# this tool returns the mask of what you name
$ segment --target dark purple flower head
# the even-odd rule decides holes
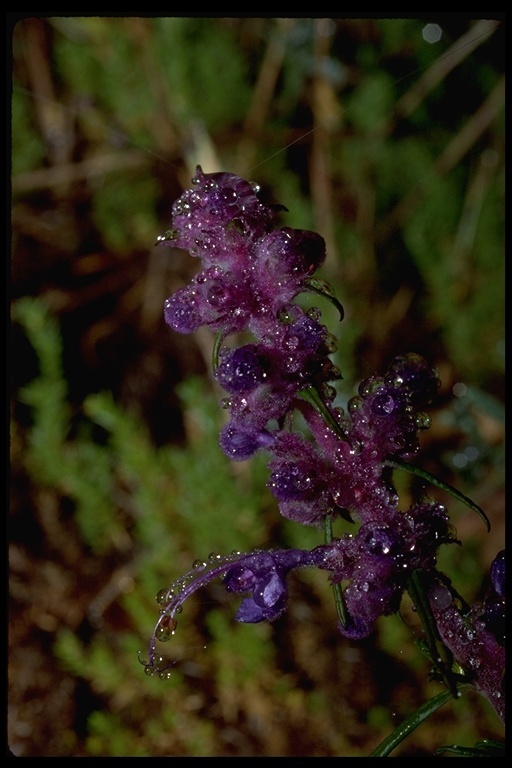
[[[430,418],[421,409],[425,407],[432,401],[439,386],[439,381],[437,375],[423,358],[413,352],[394,359],[383,377],[373,376],[366,379],[359,385],[359,394],[348,403],[353,427],[352,432],[361,443],[369,445],[382,456],[411,457],[417,452],[419,446],[418,439],[418,432],[430,427]]]
[[[311,565],[313,560],[312,553],[294,549],[282,551],[268,552],[263,551],[257,552],[245,559],[242,564],[230,568],[223,581],[227,591],[239,594],[251,594],[243,600],[235,619],[245,623],[255,623],[265,620],[272,621],[279,617],[285,609],[288,593],[286,583],[286,578],[289,571],[301,565]]]
[[[270,476],[267,485],[278,500],[280,512],[284,517],[307,525],[320,523],[332,506],[330,483],[332,472],[328,464],[319,454],[314,444],[298,433],[280,431],[269,450],[271,457],[269,464]]]
[[[225,425],[221,431],[219,439],[220,446],[225,454],[234,461],[247,461],[260,449],[267,449],[272,445],[274,438],[272,434],[263,427],[253,424],[238,423],[235,419]]]
[[[481,619],[488,631],[492,633],[496,640],[501,646],[505,646],[506,632],[506,615],[505,592],[505,550],[501,550],[497,555],[491,564],[490,575],[491,584],[485,599]]]
[[[204,174],[199,167],[193,181],[195,188],[185,191],[173,207],[172,227],[159,241],[185,249],[202,260],[202,271],[184,288],[179,290],[165,302],[165,320],[172,328],[181,333],[191,333],[204,324],[224,337],[248,329],[258,342],[272,349],[276,382],[284,374],[293,374],[297,379],[295,390],[311,377],[324,380],[331,374],[332,364],[326,363],[329,350],[321,347],[327,335],[327,329],[292,303],[295,296],[305,289],[305,281],[325,260],[325,241],[314,232],[289,228],[276,229],[276,210],[259,202],[257,195],[258,188],[235,175],[226,173]]]
[[[178,248],[182,248],[203,259],[205,264],[232,264],[234,258],[245,260],[250,244],[275,226],[276,212],[273,208],[264,205],[257,197],[258,187],[231,173],[219,173],[205,174],[198,165],[193,181],[194,188],[185,191],[173,205],[171,230],[158,241],[163,243],[167,242]]]
[[[187,334],[206,324],[212,331],[222,331],[224,335],[241,331],[247,327],[253,308],[253,295],[246,282],[238,273],[212,266],[196,275],[188,286],[177,290],[164,304],[164,316],[166,321],[174,331]]]
[[[313,274],[323,263],[325,259],[325,241],[319,234],[310,231],[293,229],[287,227],[270,232],[257,242],[254,253],[254,276],[256,284],[262,294],[269,297],[274,312],[293,299],[301,290],[304,278]]]
[[[490,572],[491,584],[496,594],[501,597],[505,597],[505,550],[501,550],[496,556],[491,565]]]
[[[215,376],[220,385],[228,392],[233,394],[250,392],[266,380],[270,366],[270,363],[264,349],[258,345],[253,343],[231,350],[221,349],[219,363],[215,372]]]
[[[505,714],[505,649],[504,636],[505,624],[504,601],[501,606],[501,616],[500,631],[504,634],[496,636],[495,616],[481,615],[481,609],[478,605],[467,615],[462,614],[456,600],[447,585],[436,579],[433,574],[433,581],[429,594],[430,605],[440,638],[452,654],[454,659],[462,668],[471,682],[491,703],[500,717],[504,720]]]

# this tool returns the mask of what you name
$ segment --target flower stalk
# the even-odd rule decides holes
[[[440,546],[459,543],[444,506],[427,495],[402,508],[392,479],[396,468],[419,476],[478,513],[489,530],[489,520],[481,508],[461,493],[411,463],[419,450],[419,434],[431,424],[425,409],[434,401],[439,385],[438,375],[421,356],[409,352],[393,359],[385,373],[364,379],[344,410],[337,405],[335,383],[343,375],[330,358],[336,344],[317,307],[304,310],[295,300],[300,293],[315,293],[330,301],[344,318],[344,310],[330,285],[314,274],[325,260],[325,242],[318,233],[279,226],[279,207],[265,205],[258,197],[259,187],[231,173],[205,174],[198,165],[190,188],[174,203],[171,226],[157,242],[186,250],[200,262],[200,269],[189,285],[178,290],[164,304],[165,321],[177,333],[188,334],[205,325],[215,336],[212,358],[214,377],[226,393],[223,403],[229,417],[219,436],[220,447],[232,461],[245,461],[261,450],[268,455],[268,487],[276,499],[280,514],[288,520],[324,530],[324,543],[309,551],[294,549],[237,553],[200,563],[158,595],[161,612],[151,640],[148,659],[142,661],[147,673],[167,677],[175,662],[161,659],[156,645],[173,637],[184,601],[215,579],[221,579],[227,592],[242,597],[235,619],[245,623],[276,620],[286,610],[288,597],[287,579],[292,570],[308,567],[326,571],[332,584],[340,634],[355,641],[370,636],[378,618],[398,612],[405,591],[410,595],[421,619],[434,674],[448,689],[418,710],[373,756],[383,756],[426,717],[470,684],[487,697],[500,717],[504,718],[504,553],[499,554],[492,568],[492,587],[483,605],[465,608],[449,582],[436,568]],[[339,517],[351,523],[353,531],[335,539],[331,525]],[[293,431],[291,415],[299,410],[309,431]],[[231,338],[251,338],[239,346],[231,345]]]

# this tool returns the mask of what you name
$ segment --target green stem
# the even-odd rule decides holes
[[[328,427],[340,437],[343,441],[348,442],[348,436],[336,420],[324,401],[321,396],[317,388],[313,386],[310,386],[300,391],[300,396],[314,408],[317,413],[323,417]]]
[[[346,629],[347,623],[347,612],[342,590],[341,585],[338,583],[332,585],[335,603],[339,621],[342,627]],[[333,539],[332,524],[332,520],[331,515],[326,515],[324,519],[324,526],[325,542],[328,544],[332,543]]]
[[[212,364],[214,372],[217,369],[219,360],[219,353],[221,345],[223,338],[223,334],[219,331],[215,337],[214,343],[212,351]]]
[[[424,630],[426,639],[425,644],[427,653],[434,667],[451,693],[455,697],[457,693],[457,680],[453,672],[453,657],[440,638],[435,620],[430,607],[428,592],[431,581],[426,573],[419,568],[412,572],[407,582],[407,589]]]
[[[451,699],[453,699],[453,695],[451,691],[444,691],[426,702],[422,705],[411,715],[402,722],[369,756],[372,757],[386,757],[427,718]],[[460,686],[457,696],[463,689],[471,687],[468,685]]]

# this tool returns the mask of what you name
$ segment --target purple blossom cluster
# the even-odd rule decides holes
[[[284,517],[305,525],[318,525],[339,516],[355,524],[356,530],[308,551],[296,549],[237,553],[200,564],[159,594],[161,615],[153,636],[146,672],[167,675],[168,667],[156,654],[156,642],[172,636],[182,604],[193,592],[220,576],[228,592],[244,596],[235,619],[242,622],[274,621],[287,608],[287,573],[299,567],[315,567],[328,572],[332,583],[340,588],[344,610],[339,623],[340,633],[353,640],[368,637],[379,617],[397,611],[411,574],[418,570],[432,575],[431,604],[444,641],[464,669],[474,674],[475,669],[453,637],[454,622],[462,622],[479,647],[471,647],[472,658],[481,659],[491,648],[496,660],[490,678],[479,682],[484,692],[501,691],[500,665],[504,631],[503,554],[493,565],[493,591],[476,613],[462,617],[447,587],[435,579],[438,547],[457,540],[443,505],[426,496],[402,511],[392,479],[392,466],[417,454],[420,432],[431,424],[425,410],[436,395],[439,383],[436,373],[418,354],[410,353],[394,358],[384,375],[366,378],[344,410],[337,405],[333,383],[342,375],[330,358],[336,342],[322,321],[319,308],[302,309],[295,299],[300,294],[314,291],[332,299],[330,286],[312,276],[325,260],[325,241],[314,232],[278,226],[279,206],[264,205],[258,197],[258,187],[231,173],[206,174],[197,166],[192,186],[172,206],[172,227],[158,241],[187,251],[201,261],[201,269],[191,282],[165,301],[165,320],[174,331],[187,334],[204,325],[217,334],[214,376],[227,395],[223,402],[228,417],[218,440],[227,457],[242,462],[263,449],[269,457],[269,486]],[[300,413],[308,429],[305,433],[294,428],[293,414]]]

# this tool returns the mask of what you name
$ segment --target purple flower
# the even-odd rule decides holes
[[[235,617],[237,621],[247,623],[255,623],[265,620],[272,621],[279,617],[285,609],[288,593],[286,583],[286,576],[291,569],[304,565],[311,565],[314,559],[312,553],[299,550],[290,550],[267,552],[263,551],[252,554],[241,563],[228,570],[223,582],[227,591],[242,594],[250,593],[251,596],[244,599]]]
[[[282,228],[266,235],[257,242],[254,254],[255,263],[254,268],[255,281],[262,295],[269,296],[272,309],[276,311],[294,298],[302,289],[303,280],[314,273],[322,264],[325,259],[325,240],[315,232],[286,228]]]
[[[491,584],[483,604],[483,611],[481,619],[488,631],[492,633],[496,640],[501,646],[505,646],[506,628],[505,587],[505,550],[501,550],[496,556],[491,565],[490,574]]]
[[[279,510],[284,517],[307,525],[320,523],[328,512],[334,508],[331,492],[332,469],[322,457],[313,443],[300,434],[278,431],[274,443],[268,448],[272,458],[269,463],[270,475],[267,485],[279,502]]]
[[[165,321],[177,332],[188,334],[204,325],[217,334],[215,378],[228,395],[222,402],[230,417],[219,435],[220,448],[234,461],[245,461],[260,449],[269,453],[269,488],[277,499],[281,515],[304,525],[318,525],[336,513],[357,525],[353,532],[310,551],[295,549],[238,553],[201,563],[158,595],[162,611],[152,639],[146,672],[167,676],[169,667],[156,656],[156,642],[168,640],[177,628],[177,617],[186,598],[216,578],[221,578],[228,593],[243,596],[235,620],[246,623],[276,620],[288,606],[287,576],[292,569],[309,566],[327,571],[333,585],[342,592],[345,617],[339,624],[340,633],[353,640],[368,637],[379,617],[397,612],[410,574],[419,570],[426,574],[431,607],[441,639],[470,678],[503,716],[503,678],[505,630],[505,554],[500,552],[491,566],[491,587],[483,602],[464,615],[435,569],[440,545],[457,541],[444,507],[425,496],[401,512],[390,469],[418,453],[420,432],[431,424],[424,409],[434,400],[439,384],[437,373],[415,352],[395,357],[384,374],[367,377],[347,404],[347,413],[334,405],[336,393],[330,384],[342,375],[329,357],[336,347],[315,306],[305,312],[294,300],[304,290],[312,290],[334,299],[327,284],[312,276],[325,260],[325,241],[314,232],[278,226],[276,209],[259,201],[258,187],[231,173],[204,174],[198,165],[191,190],[186,190],[173,205],[171,229],[158,240],[186,250],[201,260],[201,271],[164,303]],[[292,431],[295,411],[300,412],[310,435]],[[225,339],[232,334],[243,334],[243,345],[229,348]]]
[[[481,616],[481,609],[477,605],[468,615],[463,615],[450,591],[446,585],[440,581],[434,581],[429,593],[430,605],[440,638],[452,654],[454,659],[464,671],[468,679],[491,703],[503,721],[505,717],[505,682],[504,678],[505,662],[505,645],[497,639],[491,627],[487,626],[485,615]],[[504,627],[504,604],[503,607],[503,629]]]
[[[156,598],[162,609],[150,643],[148,662],[141,660],[148,674],[156,673],[163,677],[168,677],[168,670],[176,663],[172,661],[165,663],[156,652],[156,643],[170,641],[176,630],[178,622],[176,617],[181,613],[184,602],[193,594],[217,578],[221,578],[227,591],[239,595],[245,595],[235,617],[237,621],[245,623],[257,623],[264,620],[273,621],[285,611],[288,594],[286,580],[288,573],[293,569],[309,566],[323,567],[325,556],[325,547],[320,546],[310,551],[297,549],[279,550],[260,550],[247,554],[237,552],[225,557],[211,555],[208,562],[197,561],[192,570],[175,581],[170,587],[159,592]]]
[[[233,350],[221,349],[219,363],[215,371],[215,376],[220,385],[229,393],[247,393],[266,380],[270,366],[270,362],[263,348],[255,344],[249,344]]]
[[[187,334],[206,324],[212,331],[222,331],[224,335],[241,331],[247,326],[253,310],[253,297],[242,275],[215,267],[211,267],[197,274],[188,286],[180,289],[165,301],[164,316],[167,323],[177,332]]]
[[[219,173],[205,174],[198,165],[193,179],[194,189],[186,190],[173,205],[172,214],[172,228],[157,241],[161,243],[169,243],[178,248],[182,248],[203,259],[205,265],[214,264],[232,266],[235,260],[245,262],[251,243],[275,226],[276,210],[261,203],[257,196],[258,187],[231,173]]]
[[[221,448],[228,457],[235,461],[245,461],[252,457],[258,450],[269,448],[272,443],[274,438],[270,432],[263,428],[259,428],[255,424],[252,428],[245,424],[239,424],[235,421],[230,421],[222,430],[220,434],[219,441]]]
[[[491,583],[495,593],[501,597],[505,597],[505,550],[501,550],[496,556],[491,565],[490,573]]]

